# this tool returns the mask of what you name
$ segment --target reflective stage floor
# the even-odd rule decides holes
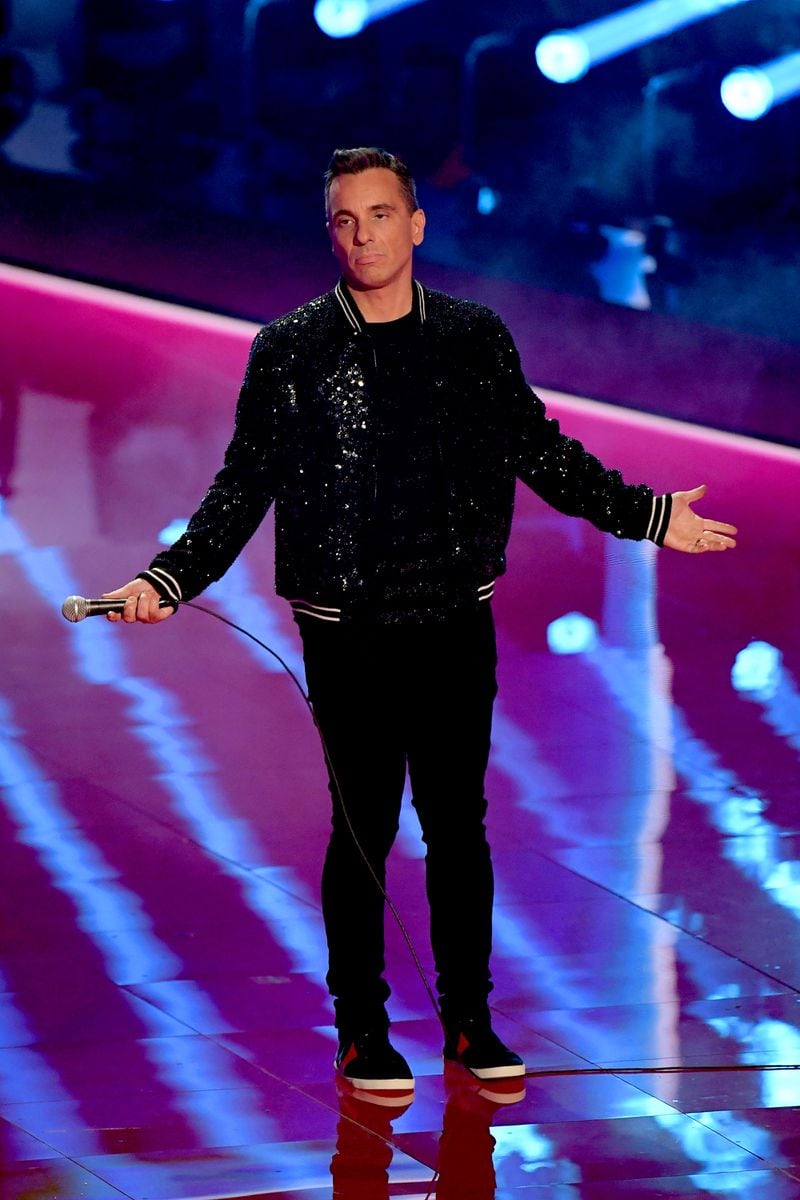
[[[520,490],[508,572],[495,593],[501,675],[488,788],[497,888],[494,1007],[496,1028],[529,1065],[523,1096],[499,1096],[442,1065],[440,1027],[397,929],[387,928],[394,1036],[418,1077],[414,1104],[391,1110],[337,1090],[331,1066],[335,1042],[326,992],[317,878],[328,826],[327,793],[315,734],[298,693],[272,657],[219,622],[186,608],[159,629],[64,622],[59,607],[67,594],[97,595],[130,579],[190,513],[219,462],[254,326],[1,267],[0,452],[0,585],[3,609],[0,742],[0,1151],[1,1199],[286,1197],[594,1200],[721,1195],[763,1200],[800,1198],[800,676],[798,520],[800,453],[559,396],[548,397],[551,415],[629,478],[663,490],[710,485],[700,511],[740,526],[737,551],[694,558],[605,537]],[[245,626],[301,671],[293,621],[273,592],[269,525],[200,603]],[[430,974],[421,850],[413,812],[406,806],[388,885]]]

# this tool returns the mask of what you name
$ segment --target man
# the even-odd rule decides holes
[[[329,951],[328,985],[335,1001],[339,1071],[361,1089],[412,1089],[411,1069],[389,1041],[383,939],[385,863],[397,829],[406,769],[426,846],[426,881],[446,1055],[483,1079],[520,1075],[525,1066],[492,1032],[489,1009],[493,871],[483,822],[496,656],[490,601],[495,578],[503,572],[517,476],[562,512],[585,517],[605,531],[694,553],[733,547],[734,527],[698,517],[691,507],[705,489],[656,497],[646,485],[630,486],[563,434],[525,382],[513,342],[499,317],[479,305],[430,291],[412,277],[412,253],[424,238],[425,221],[406,165],[382,149],[336,150],[326,176],[327,226],[343,278],[334,289],[261,330],[253,344],[224,464],[182,537],[135,580],[109,595],[127,598],[123,620],[156,623],[172,614],[158,600],[190,600],[227,569],[276,501],[276,590],[292,604],[302,638],[310,698],[325,745],[333,802],[332,832],[323,871],[322,900]]]

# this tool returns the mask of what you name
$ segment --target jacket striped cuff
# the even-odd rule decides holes
[[[672,495],[668,493],[663,495],[653,497],[651,515],[645,537],[660,547],[663,546],[670,520],[672,507]]]
[[[182,592],[177,580],[162,568],[154,567],[139,573],[136,577],[149,582],[158,593],[161,598],[171,601],[177,609],[179,603],[182,599]]]
[[[302,614],[321,620],[333,622],[341,622],[341,608],[324,606],[298,598],[289,600],[289,604],[295,613]]]

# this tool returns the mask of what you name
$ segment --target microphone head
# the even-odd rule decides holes
[[[71,622],[77,622],[85,619],[88,614],[88,603],[85,598],[77,595],[73,595],[66,598],[63,603],[61,611],[64,618]]]

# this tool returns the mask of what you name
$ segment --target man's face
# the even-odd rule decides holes
[[[328,200],[328,227],[334,251],[347,283],[356,290],[369,290],[381,288],[405,278],[411,279],[413,248],[421,243],[424,236],[425,216],[420,208],[410,214],[399,179],[387,168],[372,168],[358,174],[337,176],[331,183]]]

